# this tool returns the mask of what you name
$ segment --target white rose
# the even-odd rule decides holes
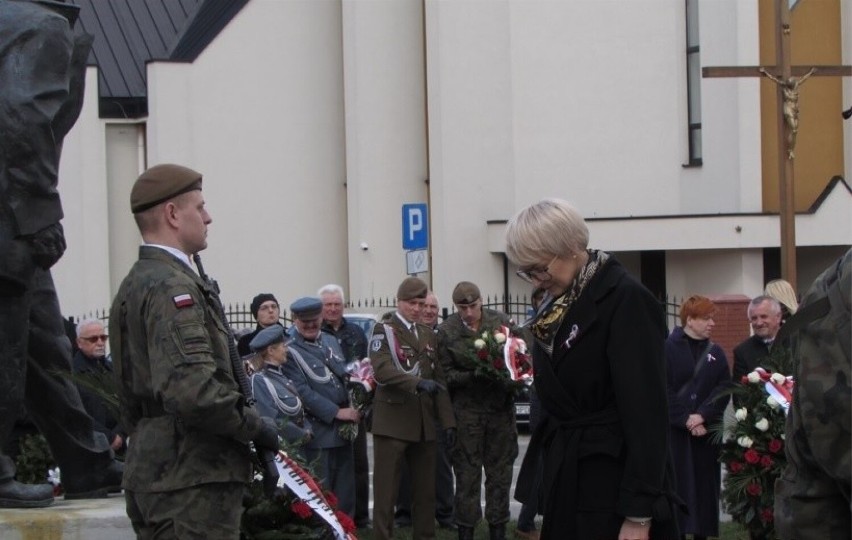
[[[474,346],[476,350],[480,350],[484,348],[486,345],[485,341],[482,339],[476,339],[474,342]]]
[[[755,423],[755,427],[759,430],[763,432],[767,431],[768,430],[770,425],[768,420],[766,418],[762,418],[762,419]]]
[[[769,395],[766,399],[766,403],[773,409],[778,409],[780,406],[779,402],[773,397]]]
[[[747,409],[743,407],[744,408],[740,408],[735,411],[735,418],[739,421],[743,421],[747,418],[748,414],[748,413]]]
[[[506,339],[507,339],[505,334],[499,332],[495,332],[494,337],[495,341],[499,344],[505,343]]]
[[[737,439],[737,441],[738,445],[745,448],[749,448],[753,445],[753,441],[750,437],[746,436],[742,436]]]
[[[785,437],[785,435],[783,432],[780,436],[781,439],[783,440],[787,439]]]
[[[786,377],[783,375],[779,373],[773,373],[771,376],[771,381],[777,384],[782,384],[786,381]]]
[[[751,371],[747,376],[748,381],[753,384],[759,383],[761,379],[759,374],[755,371]]]
[[[487,331],[484,331],[481,335],[482,339],[488,339],[489,335]]]

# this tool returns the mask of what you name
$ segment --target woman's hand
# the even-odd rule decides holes
[[[687,430],[691,431],[696,427],[704,424],[704,419],[702,415],[698,414],[690,414],[686,422],[686,426]]]
[[[649,520],[645,522],[636,522],[625,519],[621,527],[618,540],[648,540],[649,536],[651,521]]]
[[[705,426],[703,425],[699,425],[690,430],[691,435],[697,437],[701,437],[706,435],[707,434],[707,430]]]

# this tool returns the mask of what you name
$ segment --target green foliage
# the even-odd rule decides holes
[[[16,479],[20,482],[28,484],[37,484],[46,483],[49,470],[57,467],[46,440],[39,432],[35,434],[25,435],[20,442],[20,453],[16,460]]]

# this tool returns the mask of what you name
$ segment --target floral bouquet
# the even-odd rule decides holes
[[[474,339],[469,356],[471,366],[478,377],[488,378],[503,383],[517,390],[523,386],[533,384],[533,372],[531,358],[528,352],[526,344],[523,339],[511,336],[508,326],[501,326],[493,332],[485,331],[478,337]]]
[[[372,365],[369,358],[365,358],[359,361],[353,361],[346,368],[350,376],[347,384],[351,406],[364,414],[368,412],[372,405],[376,385]],[[338,427],[338,432],[343,439],[350,441],[354,441],[358,434],[360,424],[352,422],[344,422]]]
[[[734,520],[745,526],[753,537],[774,538],[774,484],[786,465],[784,450],[785,430],[785,414],[791,400],[794,383],[792,378],[778,371],[773,372],[760,367],[743,377],[730,393],[735,396],[735,423],[727,426],[718,426],[714,429],[717,440],[724,439],[720,451],[720,461],[726,466],[727,474],[723,481],[722,502],[725,509]]]

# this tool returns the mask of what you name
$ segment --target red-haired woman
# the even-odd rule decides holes
[[[718,536],[719,522],[720,466],[718,459],[718,446],[710,442],[708,427],[720,421],[728,400],[715,398],[729,386],[731,376],[724,351],[710,340],[714,324],[715,304],[705,296],[694,295],[683,302],[680,311],[681,326],[674,329],[665,344],[668,381],[671,453],[675,464],[678,494],[688,507],[688,514],[679,513],[680,532],[697,540]]]

